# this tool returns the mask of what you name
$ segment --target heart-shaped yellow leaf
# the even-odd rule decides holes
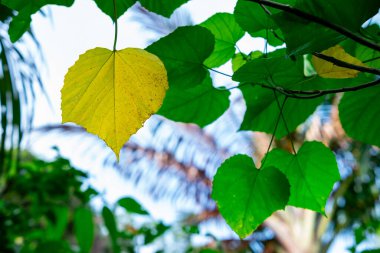
[[[330,62],[323,59],[317,57],[313,55],[312,58],[312,62],[318,75],[324,78],[337,78],[335,79],[353,78],[358,75],[359,71],[347,68],[337,66]],[[360,60],[348,54],[344,50],[339,44],[335,46],[321,52],[324,55],[329,56],[342,61],[359,66],[365,66]]]
[[[144,50],[135,48],[128,48],[118,51],[113,51],[103,48],[94,48],[81,55],[77,61],[69,70],[65,77],[64,85],[61,91],[62,95],[61,105],[63,122],[74,122],[86,128],[88,132],[95,134],[105,141],[118,157],[121,148],[130,137],[140,129],[145,121],[160,108],[168,87],[167,75],[164,65],[158,57]]]

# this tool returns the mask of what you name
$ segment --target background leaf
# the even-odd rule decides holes
[[[121,251],[120,247],[118,243],[119,233],[116,222],[115,217],[111,210],[108,207],[104,206],[102,210],[102,215],[104,223],[108,231],[112,246],[113,252],[114,253],[120,253]]]
[[[92,212],[87,208],[83,208],[81,207],[76,209],[74,216],[74,227],[76,238],[78,242],[80,248],[80,252],[83,253],[89,253],[91,250],[93,244],[94,238],[94,228]]]
[[[351,69],[340,67],[332,63],[317,57],[313,55],[312,60],[314,67],[319,76],[326,78],[339,78],[343,79],[348,78],[353,78],[357,76],[359,71]],[[350,55],[345,52],[341,46],[337,45],[321,52],[324,55],[328,56],[333,57],[338,60],[344,61],[344,62],[359,66],[365,66],[361,61]]]
[[[35,1],[13,0],[2,0],[0,3],[18,12],[17,16],[13,17],[13,18],[9,27],[9,35],[12,42],[16,42],[30,27],[31,20],[31,16],[38,11],[43,7],[47,5],[58,5],[70,7],[74,2],[74,0],[43,0]]]
[[[137,201],[132,198],[128,197],[124,197],[126,198],[119,199],[117,203],[118,203],[118,205],[124,208],[127,212],[139,214],[143,215],[147,215],[149,214],[146,210],[146,209],[141,206]]]

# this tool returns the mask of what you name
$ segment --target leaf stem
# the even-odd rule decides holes
[[[288,97],[285,97],[285,98],[281,106],[279,106],[280,112],[277,118],[274,129],[273,134],[271,138],[270,142],[264,157],[261,164],[260,169],[264,166],[267,156],[268,152],[269,152],[274,140],[276,131],[277,131],[278,126],[280,121],[284,106],[285,106],[286,101]],[[276,92],[275,90],[274,92]]]
[[[295,155],[297,155],[297,153],[295,149],[294,143],[290,135],[290,133],[287,123],[283,114],[282,110],[280,110],[282,120],[283,120],[285,128],[286,128],[287,132],[287,134],[291,143],[292,149]],[[276,101],[278,108],[280,108],[280,104],[276,91],[273,91]]]
[[[327,20],[303,11],[293,7],[289,5],[279,3],[268,0],[247,0],[249,1],[281,10],[288,13],[292,14],[301,18],[321,25],[331,29],[355,41],[359,43],[375,50],[380,51],[380,45],[372,42],[354,33],[342,26],[332,23]]]
[[[118,28],[117,15],[116,0],[113,0],[114,12],[114,27],[115,29],[113,49],[114,53],[116,50],[117,41],[118,33]]]

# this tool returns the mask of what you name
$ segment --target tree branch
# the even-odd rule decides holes
[[[380,51],[380,45],[376,44],[357,35],[352,32],[344,27],[337,25],[326,20],[295,8],[291,6],[275,2],[268,0],[247,0],[249,1],[281,10],[288,13],[292,14],[301,18],[321,25],[331,29],[355,41],[359,43],[375,50]]]
[[[319,53],[313,53],[313,55],[319,58],[332,63],[337,66],[350,69],[356,70],[361,72],[372,73],[370,74],[380,75],[380,71],[379,69],[371,68],[365,66],[361,66],[348,63],[349,62],[342,61],[333,57],[329,56]]]
[[[285,95],[293,98],[306,99],[310,99],[315,98],[329,94],[331,94],[343,92],[349,92],[356,91],[367,88],[375,86],[379,84],[380,84],[380,79],[377,79],[377,80],[367,83],[352,87],[346,87],[337,89],[323,90],[311,90],[307,91],[301,90],[295,90],[285,89],[281,87],[277,86],[270,86],[263,84],[257,84],[261,86],[261,87],[277,91]]]

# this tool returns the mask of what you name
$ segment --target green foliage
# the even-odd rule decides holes
[[[101,10],[107,15],[114,21],[115,21],[115,15],[114,10],[115,12],[114,4],[113,0],[108,1],[100,0],[94,0],[99,9]],[[132,6],[136,3],[136,0],[117,0],[116,3],[116,20],[120,17]]]
[[[268,217],[275,211],[285,208],[290,195],[290,186],[288,181],[284,174],[274,167],[266,167],[257,169],[250,157],[243,155],[236,155],[226,160],[219,168],[217,173],[214,178],[213,187],[213,198],[216,202],[221,213],[233,230],[242,238],[249,235]]]
[[[80,207],[75,210],[74,217],[74,227],[76,238],[78,242],[80,248],[80,252],[83,253],[87,253],[91,252],[91,248],[94,240],[94,232],[93,215],[90,209],[81,207]]]
[[[70,7],[74,2],[74,0],[42,0],[38,1],[10,0],[2,0],[1,3],[11,9],[18,13],[12,20],[9,27],[9,32],[10,38],[12,42],[16,42],[25,32],[29,30],[31,21],[31,17],[34,13],[38,12],[41,8],[47,5],[60,5]]]
[[[246,85],[240,87],[247,104],[247,109],[245,113],[243,121],[240,127],[240,130],[244,130],[259,131],[273,134],[278,138],[284,137],[290,131],[295,130],[297,126],[303,122],[314,112],[316,108],[323,100],[323,98],[317,98],[303,101],[295,98],[286,98],[286,96],[282,94],[277,94],[271,90],[257,86],[252,86]],[[281,116],[282,113],[283,119]]]
[[[215,45],[214,50],[210,56],[206,59],[205,64],[208,68],[218,67],[223,64],[230,60],[235,53],[235,44],[244,36],[244,32],[236,22],[234,16],[228,13],[217,13],[199,25],[206,28],[212,32],[215,37]]]
[[[276,149],[268,153],[265,162],[266,166],[272,166],[281,170],[287,177],[291,186],[291,194],[288,204],[293,206],[305,208],[319,212],[325,215],[325,205],[333,186],[340,178],[339,172],[334,154],[320,142],[305,142],[295,156],[282,150]]]
[[[379,62],[380,42],[379,26],[375,24],[369,25],[364,23],[377,13],[380,6],[379,0],[369,0],[364,3],[356,0],[283,0],[276,2],[265,0],[238,0],[233,14],[223,13],[216,14],[198,26],[181,27],[147,47],[147,51],[158,56],[165,65],[170,87],[159,113],[173,120],[188,123],[195,123],[203,127],[218,119],[229,108],[228,89],[221,90],[214,88],[208,71],[220,72],[211,68],[220,66],[231,60],[233,71],[232,80],[239,82],[238,89],[242,92],[247,108],[240,129],[265,132],[273,135],[268,150],[276,140],[286,136],[293,142],[291,133],[310,116],[323,101],[337,101],[335,94],[346,91],[339,105],[339,116],[348,135],[357,140],[380,146],[379,132],[380,124],[377,116],[379,112]],[[277,149],[269,153],[263,161],[264,167],[257,171],[251,158],[239,154],[225,161],[217,171],[214,181],[212,194],[222,215],[230,226],[242,237],[247,236],[275,211],[289,205],[306,208],[325,214],[325,205],[334,184],[340,178],[333,152],[320,143],[306,141],[297,152],[293,146],[293,154]],[[17,1],[3,0],[2,4],[18,13],[11,20],[9,32],[12,41],[16,41],[29,27],[32,14],[49,4],[70,6],[74,0]],[[122,251],[121,238],[132,238],[136,235],[143,235],[145,243],[149,243],[169,229],[161,222],[152,228],[142,228],[130,233],[119,231],[114,213],[109,207],[104,207],[102,213],[105,225],[109,231],[113,252]],[[43,231],[54,231],[50,241],[42,241],[41,253],[45,244],[56,244],[67,225],[67,209],[54,207],[52,212],[58,221]],[[96,1],[98,7],[116,22],[123,13],[136,2],[132,0],[110,1]],[[253,37],[265,38],[266,43],[264,52],[235,52],[236,44],[246,31]],[[161,1],[139,0],[144,8],[166,17],[188,0],[176,0],[165,4]],[[318,65],[322,60],[330,63],[323,65],[353,70],[355,78],[337,80],[340,76],[332,69],[327,77],[317,76],[313,64]],[[143,209],[128,198],[117,203],[129,212],[147,215]],[[351,55],[349,61],[333,58],[338,49]],[[268,44],[275,46],[286,44],[286,48],[268,52]],[[2,79],[5,84],[9,84],[10,74],[5,71]],[[83,252],[88,252],[89,246],[78,239]],[[1,104],[5,106],[5,94],[9,91],[1,90]],[[328,49],[330,56],[320,55]],[[2,62],[7,61],[3,52]],[[2,120],[2,128],[8,124]],[[19,184],[21,191],[24,184]],[[59,249],[66,246],[59,244]],[[10,86],[4,85],[2,90]],[[356,77],[357,71],[362,72]]]
[[[143,7],[150,11],[163,16],[169,18],[174,11],[176,9],[187,2],[189,1],[187,0],[181,0],[161,1],[143,0],[139,0]]]
[[[339,107],[339,115],[344,129],[349,136],[357,140],[370,144],[380,146],[380,139],[379,135],[380,125],[380,121],[378,120],[379,110],[378,98],[380,94],[380,87],[376,86],[353,93],[346,93],[341,100]],[[366,109],[371,108],[370,111]]]
[[[189,27],[181,27],[177,29],[172,33],[156,42],[146,48],[147,51],[156,55],[164,62],[168,74],[169,88],[176,88],[187,89],[197,85],[201,85],[203,81],[206,77],[208,72],[203,65],[204,61],[210,56],[213,50],[215,39],[211,32],[205,28],[198,26]]]
[[[162,106],[158,113],[172,120],[187,123],[194,123],[202,127],[203,127],[213,122],[223,114],[229,108],[229,99],[228,99],[230,92],[227,90],[220,90],[213,87],[211,78],[208,75],[201,84],[185,90],[178,88],[170,88],[166,95]]]
[[[134,213],[142,215],[148,215],[149,213],[135,200],[129,197],[126,197],[119,200],[118,201],[118,205],[122,207],[128,212],[130,213]]]

